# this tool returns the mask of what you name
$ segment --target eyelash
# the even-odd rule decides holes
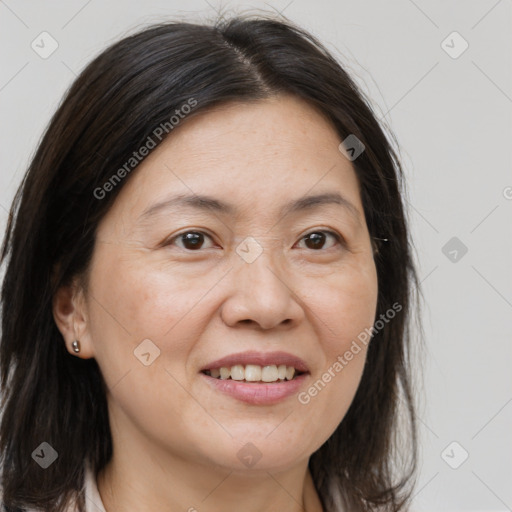
[[[331,230],[321,229],[317,229],[309,232],[305,234],[301,237],[300,241],[304,239],[308,236],[312,234],[321,233],[327,234],[332,236],[341,247],[346,247],[346,243],[344,238],[340,234],[336,232]],[[174,241],[185,235],[189,233],[200,234],[204,235],[209,238],[212,239],[210,235],[204,231],[198,230],[189,229],[178,234],[169,239],[162,244],[164,246],[168,246],[173,245]],[[313,252],[324,252],[330,249],[318,249],[320,250],[309,249]],[[200,250],[195,251],[179,247],[188,252],[200,252]]]

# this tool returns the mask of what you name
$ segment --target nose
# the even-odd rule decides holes
[[[221,315],[224,322],[229,326],[246,325],[265,330],[286,326],[290,328],[298,324],[305,315],[300,298],[294,289],[294,284],[288,273],[264,251],[255,261],[249,263],[241,259],[237,260],[234,267],[230,273],[230,282],[227,298],[221,307]]]

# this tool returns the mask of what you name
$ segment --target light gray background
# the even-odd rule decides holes
[[[512,310],[510,213],[512,208],[511,141],[511,0],[439,1],[413,0],[379,1],[275,0],[271,3],[155,0],[141,2],[82,0],[45,2],[9,0],[0,2],[0,34],[2,62],[0,80],[1,127],[0,228],[6,225],[6,211],[42,132],[64,92],[79,71],[108,44],[146,24],[177,16],[198,21],[212,18],[221,6],[241,12],[254,9],[277,10],[316,34],[342,60],[398,137],[408,181],[408,203],[425,303],[423,311],[427,348],[422,406],[418,412],[421,430],[422,462],[413,509],[419,511],[503,511],[512,509],[512,402],[510,337]],[[45,60],[31,49],[31,44],[45,30],[58,42],[58,49]],[[454,30],[470,45],[462,55],[452,59],[441,45]],[[469,252],[444,255],[442,248],[454,236],[467,247]],[[463,40],[451,35],[444,44],[453,55],[462,49]],[[448,465],[460,462],[463,449],[470,455],[457,470]],[[454,440],[459,444],[444,451]]]

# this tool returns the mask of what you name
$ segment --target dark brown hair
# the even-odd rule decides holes
[[[0,258],[6,266],[1,294],[2,324],[0,355],[2,406],[0,449],[4,510],[15,511],[30,506],[59,512],[83,485],[84,461],[89,461],[96,474],[112,457],[112,445],[103,377],[95,360],[71,357],[52,316],[52,299],[57,289],[79,276],[85,286],[98,225],[135,169],[99,200],[96,193],[156,129],[192,98],[198,103],[190,117],[220,103],[254,101],[281,93],[299,96],[328,117],[342,140],[352,133],[364,144],[365,150],[353,163],[359,182],[366,220],[371,239],[387,239],[375,256],[378,279],[377,319],[398,302],[402,311],[373,335],[359,388],[345,417],[330,438],[310,458],[310,468],[325,511],[334,512],[343,504],[348,511],[401,510],[409,503],[417,462],[417,437],[411,377],[411,305],[419,290],[403,199],[403,172],[396,152],[366,98],[337,60],[310,34],[290,22],[263,16],[233,17],[210,25],[170,22],[150,26],[115,43],[94,59],[74,81],[50,122],[13,201]],[[45,440],[60,454],[56,462],[43,471],[30,455]],[[78,503],[83,511],[84,501],[80,495]]]

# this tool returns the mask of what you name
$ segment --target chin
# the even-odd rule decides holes
[[[254,436],[249,435],[215,440],[210,437],[212,445],[205,447],[208,451],[204,453],[205,457],[210,460],[212,465],[220,466],[229,471],[261,471],[280,472],[295,466],[302,461],[309,459],[309,457],[317,448],[312,446],[309,451],[305,445],[306,440],[304,436],[277,435],[267,434],[275,429],[275,425],[269,425],[269,429]],[[210,449],[215,446],[215,451]]]

